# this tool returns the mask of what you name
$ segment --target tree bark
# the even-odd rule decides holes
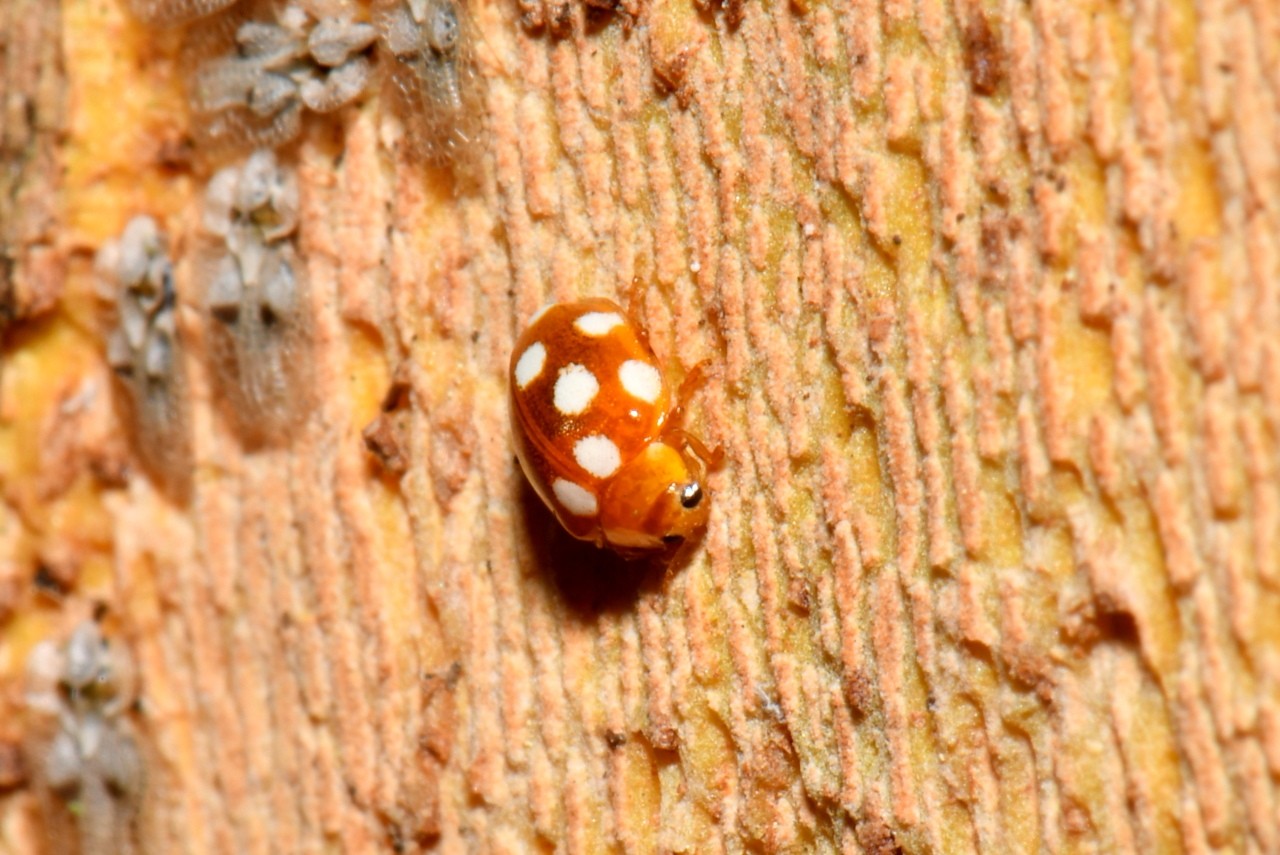
[[[610,11],[560,0],[472,2],[484,128],[467,181],[418,161],[377,93],[327,119],[311,117],[279,157],[300,176],[299,256],[308,283],[307,408],[285,442],[249,447],[219,401],[206,315],[195,296],[201,199],[212,165],[195,150],[179,83],[181,32],[147,29],[114,0],[18,0],[1,5],[0,335],[0,852],[55,851],[77,821],[44,786],[45,751],[22,687],[29,651],[92,616],[137,665],[139,702],[126,718],[144,757],[144,790],[121,797],[117,845],[154,852],[469,851],[1280,851],[1280,270],[1280,11],[1274,3],[735,2],[701,8],[685,0],[623,0]],[[670,569],[625,562],[566,537],[524,482],[509,442],[506,369],[518,328],[547,300],[612,295],[630,306],[675,374],[709,364],[690,411],[690,430],[724,451],[705,537]],[[138,212],[158,219],[174,255],[191,430],[191,491],[175,500],[138,465],[108,371],[92,254]]]

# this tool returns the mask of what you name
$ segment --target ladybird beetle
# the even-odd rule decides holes
[[[702,484],[709,458],[706,448],[677,425],[689,379],[674,396],[643,333],[611,299],[595,298],[549,306],[538,313],[516,342],[509,368],[512,421],[518,460],[537,493],[571,535],[630,557],[660,551],[672,552],[706,524],[709,503]]]

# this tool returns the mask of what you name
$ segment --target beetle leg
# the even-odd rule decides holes
[[[623,303],[623,314],[636,333],[638,338],[647,350],[652,352],[647,325],[640,322],[644,315],[643,308],[644,292],[640,278],[634,276],[629,285],[620,289],[620,297]]]
[[[693,396],[707,381],[710,359],[704,359],[692,367],[685,375],[676,393],[675,404],[670,413],[669,421],[674,424],[678,424],[682,422],[685,411]]]
[[[700,481],[704,479],[707,471],[719,468],[725,457],[723,447],[718,446],[713,450],[692,434],[680,428],[674,427],[666,431],[666,437],[683,450],[690,449],[697,461],[697,475]]]

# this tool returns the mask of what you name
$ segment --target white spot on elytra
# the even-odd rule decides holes
[[[603,336],[615,327],[623,323],[622,317],[616,313],[610,312],[588,312],[579,317],[574,324],[578,330],[587,335],[595,337]]]
[[[579,465],[590,474],[601,479],[607,478],[617,471],[621,463],[619,448],[613,441],[603,435],[594,435],[580,438],[574,445],[574,456]]]
[[[527,327],[532,327],[551,309],[554,304],[547,304],[540,309],[532,316],[528,322]]]
[[[562,415],[577,415],[584,412],[599,391],[599,383],[590,370],[580,364],[572,363],[562,368],[554,386],[554,406]]]
[[[619,367],[619,378],[626,392],[633,397],[649,403],[654,403],[660,394],[662,386],[661,376],[655,367],[645,362],[637,360],[628,360]]]
[[[566,510],[577,516],[594,516],[598,511],[598,503],[595,495],[579,485],[564,479],[556,479],[551,487],[557,499]]]
[[[546,348],[541,342],[534,342],[522,354],[516,364],[514,373],[517,385],[522,390],[542,372],[546,358]]]

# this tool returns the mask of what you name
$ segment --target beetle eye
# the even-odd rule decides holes
[[[688,509],[692,509],[698,506],[703,496],[702,490],[697,482],[686,485],[682,490],[681,495],[681,503],[684,508]]]
[[[682,543],[684,539],[683,535],[674,534],[672,535],[667,535],[662,537],[662,542],[667,545],[676,545]]]

